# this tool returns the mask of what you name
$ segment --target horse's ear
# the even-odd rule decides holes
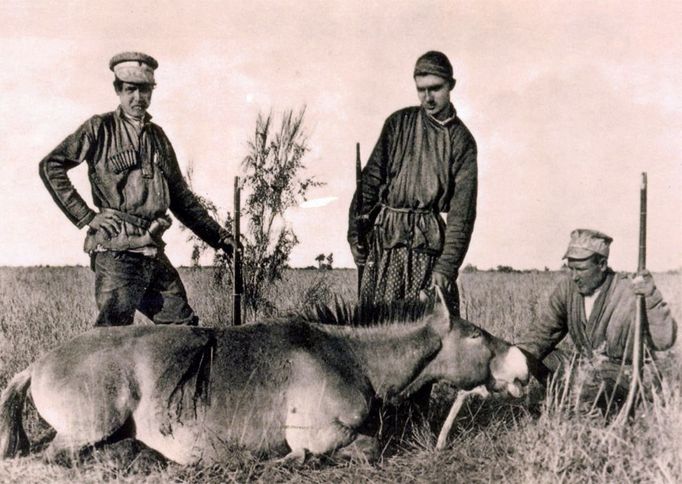
[[[447,300],[446,296],[443,292],[442,288],[436,285],[434,288],[435,292],[435,301],[434,312],[435,320],[438,326],[442,324],[445,329],[450,329],[451,325],[451,314]]]

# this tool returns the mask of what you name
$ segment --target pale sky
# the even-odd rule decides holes
[[[76,229],[54,204],[38,177],[38,161],[90,116],[117,108],[108,59],[122,50],[140,50],[152,55],[160,62],[150,113],[171,139],[183,170],[193,161],[195,190],[224,209],[231,209],[233,178],[238,173],[258,112],[306,106],[310,150],[305,159],[308,172],[327,184],[310,192],[310,198],[323,200],[290,211],[287,218],[300,240],[290,260],[293,266],[313,265],[316,254],[333,252],[336,266],[353,266],[345,239],[347,207],[354,189],[355,142],[361,143],[364,164],[388,114],[418,102],[411,74],[416,58],[427,50],[441,50],[451,58],[458,81],[452,98],[460,116],[479,144],[479,212],[466,262],[485,269],[501,264],[522,268],[558,268],[572,228],[598,228],[614,237],[610,263],[618,270],[636,269],[640,171],[649,172],[648,268],[662,270],[682,267],[682,34],[682,2],[462,2],[456,1],[230,2],[75,1],[31,2],[3,0],[0,6],[0,159],[6,176],[0,177],[0,265],[88,264],[81,247],[85,233]],[[169,256],[175,264],[189,264],[191,249],[176,224],[166,236]],[[85,165],[69,172],[82,195],[90,201]]]

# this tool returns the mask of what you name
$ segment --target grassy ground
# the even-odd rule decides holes
[[[0,482],[235,482],[254,481],[277,482],[552,482],[680,482],[682,478],[682,409],[680,353],[679,346],[662,361],[668,380],[653,404],[628,427],[612,429],[595,413],[577,412],[559,395],[550,394],[541,406],[531,404],[531,399],[470,401],[458,417],[447,450],[434,451],[435,437],[454,396],[454,390],[441,385],[434,391],[432,428],[421,427],[398,446],[392,446],[378,463],[371,465],[361,461],[332,463],[315,460],[297,470],[237,452],[221,466],[183,468],[173,465],[144,474],[117,465],[111,456],[96,457],[95,461],[73,468],[42,464],[38,455],[0,462]],[[0,268],[0,386],[46,350],[89,328],[95,316],[92,273],[86,268]],[[479,272],[460,276],[463,315],[493,333],[512,341],[528,323],[538,318],[543,300],[561,275],[549,272],[514,274]],[[355,270],[290,271],[282,282],[269,293],[273,303],[280,311],[339,295],[352,300],[355,289]],[[229,319],[230,300],[226,291],[212,287],[209,270],[182,270],[190,300],[206,326],[223,326]],[[682,322],[682,275],[660,274],[655,277],[677,320]],[[29,405],[26,426],[34,441],[47,434]],[[149,324],[141,317],[139,324]]]

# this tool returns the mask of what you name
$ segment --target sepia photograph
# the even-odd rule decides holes
[[[682,6],[679,2],[611,1],[309,0],[101,1],[7,0],[0,3],[0,140],[0,218],[0,483],[87,482],[347,482],[674,483],[682,481],[682,344],[677,338],[682,312]]]

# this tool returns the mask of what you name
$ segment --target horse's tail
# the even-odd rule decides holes
[[[14,457],[18,454],[23,455],[27,453],[29,449],[29,441],[24,430],[22,422],[22,416],[26,394],[31,382],[31,372],[29,367],[14,376],[0,396],[0,459]]]

